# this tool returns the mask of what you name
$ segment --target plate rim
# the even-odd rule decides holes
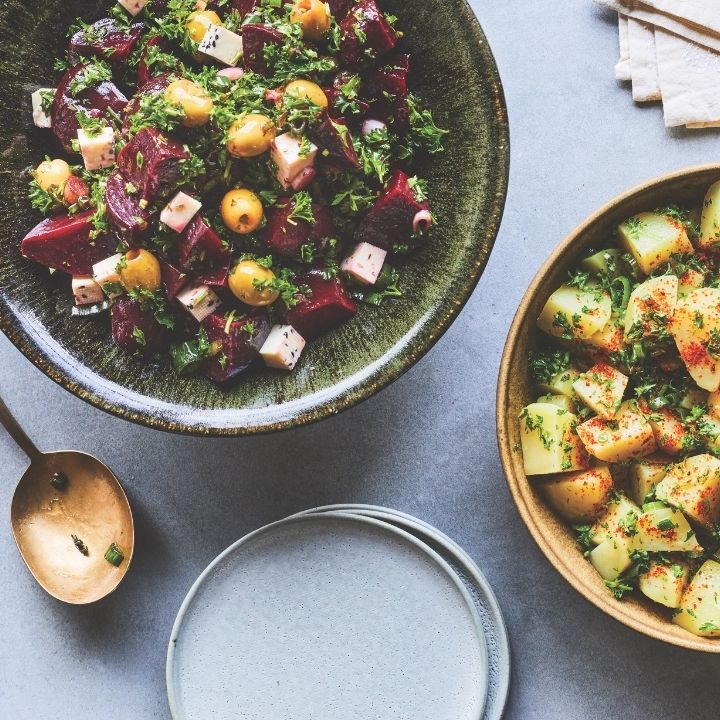
[[[496,699],[497,707],[493,706],[489,691],[484,716],[488,720],[501,720],[508,705],[510,686],[512,675],[512,650],[506,623],[496,596],[489,582],[475,561],[457,542],[437,528],[425,521],[410,514],[390,508],[368,504],[357,504],[347,503],[324,506],[304,511],[299,514],[347,512],[354,513],[377,513],[369,517],[382,516],[392,518],[424,533],[437,542],[467,570],[471,579],[488,599],[488,609],[497,633],[497,641],[501,649],[501,670],[498,674],[499,684]]]
[[[487,82],[495,124],[499,139],[494,148],[497,174],[488,220],[478,234],[484,236],[489,246],[488,254],[476,258],[460,284],[455,299],[447,297],[448,307],[438,312],[431,327],[424,320],[422,327],[429,335],[416,345],[400,338],[387,353],[359,371],[319,393],[311,393],[292,403],[296,408],[279,412],[277,417],[263,417],[262,408],[234,408],[219,414],[215,408],[200,409],[177,402],[170,403],[136,392],[106,379],[69,353],[49,334],[18,320],[7,298],[0,297],[0,329],[17,349],[50,379],[77,397],[103,411],[136,424],[181,435],[212,437],[231,437],[261,435],[307,425],[336,415],[370,398],[400,378],[431,350],[451,326],[472,295],[487,265],[499,231],[507,199],[510,167],[510,138],[508,110],[498,65],[480,21],[468,0],[458,0],[467,12],[472,46],[484,56],[483,71]],[[208,418],[200,420],[193,419],[183,409],[189,409]],[[233,415],[247,414],[248,418],[233,420]]]
[[[247,534],[233,543],[214,558],[199,575],[184,598],[173,624],[168,645],[165,669],[167,696],[171,714],[173,720],[188,720],[178,713],[178,691],[173,679],[173,664],[175,659],[178,634],[187,613],[196,595],[210,574],[231,554],[262,535],[270,533],[275,529],[289,525],[317,521],[323,518],[322,513],[313,515],[294,515],[261,527]],[[480,647],[480,661],[484,668],[480,690],[480,718],[484,712],[487,703],[488,685],[489,659],[486,639],[478,611],[467,589],[450,565],[437,553],[408,532],[378,520],[371,518],[346,513],[332,516],[332,519],[350,521],[379,529],[403,539],[429,558],[448,578],[457,589],[466,605],[476,629],[476,634]]]

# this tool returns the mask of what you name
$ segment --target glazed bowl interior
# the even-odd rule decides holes
[[[709,186],[720,178],[720,164],[690,169],[658,178],[634,189],[612,201],[568,236],[539,271],[523,299],[510,331],[502,358],[497,401],[498,440],[503,466],[513,498],[522,517],[533,537],[550,562],[582,595],[612,617],[653,638],[682,647],[713,653],[720,653],[720,642],[695,636],[671,623],[671,611],[643,598],[637,593],[621,602],[614,599],[596,571],[581,555],[571,528],[546,506],[532,482],[524,474],[520,440],[519,416],[523,407],[536,398],[527,370],[528,350],[534,347],[540,334],[534,323],[548,298],[565,280],[570,269],[591,250],[612,246],[616,226],[635,213],[671,204],[690,207],[700,207]]]
[[[71,300],[67,278],[48,278],[47,271],[19,257],[18,241],[39,219],[26,202],[27,182],[21,172],[59,149],[49,135],[32,127],[29,92],[57,78],[52,69],[53,58],[65,49],[65,29],[78,14],[88,21],[103,16],[100,3],[59,0],[8,0],[0,10],[0,30],[4,38],[0,58],[4,78],[0,86],[0,136],[4,149],[0,157],[3,186],[0,207],[0,327],[35,364],[68,390],[114,414],[165,430],[198,434],[234,435],[282,429],[332,415],[377,392],[416,362],[449,326],[473,290],[486,263],[499,226],[506,193],[509,151],[507,119],[503,95],[493,57],[480,27],[465,0],[436,3],[406,3],[401,0],[384,0],[380,5],[397,16],[405,34],[402,47],[413,55],[412,85],[434,110],[438,124],[450,130],[446,153],[416,166],[414,172],[429,179],[431,198],[439,223],[429,244],[402,266],[403,298],[377,309],[365,309],[340,329],[311,344],[295,373],[287,374],[256,367],[226,387],[218,387],[202,377],[177,379],[167,360],[149,365],[125,354],[111,343],[108,318],[82,319],[69,317]]]

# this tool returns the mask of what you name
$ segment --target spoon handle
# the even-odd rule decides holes
[[[31,460],[34,460],[42,454],[22,429],[11,413],[11,412],[0,397],[0,423],[6,430],[12,438]]]

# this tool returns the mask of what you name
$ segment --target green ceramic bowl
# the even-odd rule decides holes
[[[288,428],[331,416],[369,397],[401,375],[428,351],[452,322],[472,292],[484,268],[497,233],[505,201],[509,162],[509,143],[506,108],[496,65],[482,30],[465,0],[409,2],[385,0],[383,7],[397,15],[405,33],[404,46],[414,57],[414,87],[434,110],[439,124],[451,130],[445,154],[416,170],[430,181],[430,193],[439,224],[427,249],[411,259],[402,274],[403,298],[379,308],[364,308],[351,322],[310,345],[294,374],[286,374],[257,367],[222,389],[203,378],[177,379],[167,361],[151,366],[123,353],[110,341],[109,318],[79,319],[69,317],[70,298],[66,280],[49,280],[47,272],[19,256],[18,241],[39,219],[28,206],[22,171],[57,149],[49,135],[32,127],[29,92],[56,79],[51,60],[65,49],[65,29],[78,14],[90,20],[101,16],[100,3],[59,0],[7,0],[0,10],[0,66],[3,78],[0,88],[0,171],[3,181],[0,202],[0,327],[19,349],[52,379],[84,400],[121,417],[163,430],[202,435],[242,435]]]

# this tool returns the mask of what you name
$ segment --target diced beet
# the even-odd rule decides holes
[[[67,151],[71,151],[71,141],[77,138],[77,131],[80,126],[76,116],[78,112],[85,110],[93,117],[104,117],[109,109],[118,114],[123,112],[128,103],[127,99],[114,83],[107,81],[101,83],[97,86],[84,90],[75,97],[70,94],[70,85],[75,78],[84,71],[84,65],[75,65],[66,71],[58,84],[51,109],[52,127],[53,132],[59,141]]]
[[[167,50],[166,44],[162,38],[158,36],[152,36],[146,43],[138,62],[137,73],[137,84],[140,89],[155,77],[164,73],[165,71],[158,72],[151,66],[147,64],[147,59],[149,48],[158,46],[163,50]]]
[[[242,27],[243,49],[243,60],[245,69],[264,75],[269,73],[269,68],[265,53],[265,46],[274,44],[282,45],[284,37],[278,30],[268,26],[257,24],[248,24]]]
[[[332,14],[338,23],[342,21],[347,15],[349,11],[353,6],[357,0],[327,0]]]
[[[328,100],[328,114],[334,119],[342,118],[346,119],[355,119],[365,117],[370,109],[370,104],[359,98],[355,98],[352,103],[357,107],[359,112],[355,113],[348,111],[344,111],[341,102],[344,98],[341,89],[333,87],[331,88],[322,88]]]
[[[356,243],[366,242],[389,251],[394,245],[413,244],[414,238],[413,223],[416,213],[430,209],[428,202],[418,202],[413,191],[408,182],[408,175],[402,171],[395,170],[387,188],[361,220],[355,232]]]
[[[92,229],[91,218],[94,214],[94,209],[73,215],[65,215],[48,218],[31,230],[21,242],[20,251],[22,255],[43,265],[74,275],[91,275],[93,265],[114,253],[116,242],[104,236],[91,240],[90,235]]]
[[[353,140],[345,120],[341,118],[335,119],[330,118],[328,114],[324,112],[321,122],[309,130],[309,136],[324,152],[321,154],[335,164],[343,168],[355,170],[359,169],[360,163],[353,145]]]
[[[127,133],[131,124],[130,120],[133,114],[137,112],[140,107],[140,103],[143,96],[153,94],[158,94],[165,91],[171,82],[169,73],[165,73],[151,78],[148,82],[138,88],[135,94],[125,108],[125,115],[123,123],[123,133]]]
[[[144,30],[144,26],[141,22],[132,24],[129,29],[124,29],[114,19],[105,18],[94,23],[89,27],[81,30],[72,36],[69,46],[69,59],[72,65],[79,62],[82,57],[95,57],[106,60],[112,64],[114,68],[119,69],[123,68]]]
[[[161,270],[161,277],[166,296],[169,301],[172,301],[188,281],[189,277],[186,273],[166,260],[160,259],[159,262]]]
[[[272,252],[289,259],[297,259],[302,246],[307,244],[319,249],[323,248],[334,233],[334,226],[332,217],[327,207],[316,203],[312,203],[312,213],[315,221],[311,224],[305,220],[291,217],[295,206],[293,201],[289,201],[284,205],[275,207],[267,212],[267,225],[265,229],[263,239]]]
[[[71,175],[67,180],[63,189],[63,200],[66,205],[71,206],[77,203],[84,198],[89,198],[90,193],[90,189],[87,183],[81,178],[75,175]]]
[[[180,267],[185,270],[196,269],[200,272],[208,272],[214,269],[225,267],[231,253],[221,238],[200,215],[195,215],[182,234],[178,246]]]
[[[271,325],[265,312],[256,312],[237,318],[229,323],[223,313],[214,313],[202,322],[211,343],[218,342],[221,346],[221,351],[206,361],[204,371],[207,377],[217,382],[225,382],[248,368],[259,356],[259,351],[270,333]],[[247,326],[251,322],[254,331],[250,335]]]
[[[379,68],[370,71],[364,76],[362,96],[370,103],[373,117],[379,118],[387,121],[394,119],[405,129],[409,124],[408,87],[408,77],[410,69],[410,57],[406,54],[399,54]]]
[[[235,10],[239,13],[241,19],[243,19],[261,5],[261,0],[231,0],[231,8]]]
[[[312,294],[292,308],[284,309],[283,314],[285,321],[292,326],[306,339],[314,339],[351,318],[357,311],[357,307],[348,296],[340,280],[336,278],[325,279],[320,271],[313,271],[297,277],[294,281],[297,286],[308,286]]]
[[[226,259],[218,264],[217,263],[212,267],[204,268],[196,274],[194,279],[196,283],[216,287],[223,287],[226,285],[232,262],[232,256],[228,253]]]
[[[169,341],[169,331],[157,322],[151,309],[143,309],[138,302],[127,297],[123,297],[115,301],[111,309],[112,338],[119,347],[127,352],[145,355],[151,355],[164,349]]]
[[[176,141],[154,128],[142,128],[130,142],[125,145],[118,155],[117,164],[127,179],[131,181],[139,191],[139,199],[153,200],[165,191],[171,190],[178,179],[180,171],[180,162],[189,158],[188,152]]]
[[[375,0],[361,0],[343,20],[341,24],[341,31],[340,56],[343,64],[350,67],[357,67],[369,64],[373,60],[381,57],[393,49],[397,42],[397,36],[394,30],[377,6]]]
[[[133,194],[128,192],[127,182],[121,173],[116,170],[110,174],[107,180],[105,199],[108,217],[117,238],[132,248],[139,247],[140,241],[145,237],[149,224],[149,213],[139,205],[137,193]]]

